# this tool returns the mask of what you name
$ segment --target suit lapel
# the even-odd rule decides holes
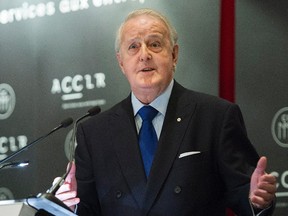
[[[175,82],[168,105],[164,122],[159,141],[157,150],[149,178],[147,183],[138,143],[138,139],[130,97],[126,98],[120,105],[120,107],[113,114],[111,121],[111,125],[117,125],[111,128],[112,132],[111,134],[117,134],[117,139],[111,139],[121,168],[121,170],[139,207],[144,209],[145,212],[148,213],[156,199],[169,173],[174,161],[178,155],[178,151],[185,133],[195,109],[196,105],[191,99],[187,99],[186,90],[176,82]]]
[[[196,104],[184,96],[185,89],[175,82],[171,96],[168,105],[164,122],[159,141],[158,147],[152,167],[150,175],[148,180],[147,189],[144,200],[144,208],[147,213],[150,210],[157,196],[169,173],[171,168],[174,161],[178,155],[178,151],[186,130],[188,126],[195,109]]]
[[[116,130],[110,134],[117,134],[117,140],[113,139],[113,145],[115,149],[118,160],[121,167],[121,170],[140,209],[141,208],[146,188],[146,184],[147,182],[138,145],[138,139],[133,112],[132,106],[130,101],[130,97],[129,97],[121,103],[121,107],[114,113],[112,118],[111,125],[116,125],[110,129]]]

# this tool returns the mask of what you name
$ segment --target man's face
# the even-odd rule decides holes
[[[176,66],[178,55],[178,45],[172,46],[170,42],[170,35],[168,29],[164,23],[151,16],[146,15],[143,15],[130,19],[125,25],[122,32],[121,39],[120,50],[117,54],[117,57],[120,67],[130,83],[131,89],[135,94],[148,94],[153,92],[154,95],[160,95],[167,87],[173,78],[175,66]]]

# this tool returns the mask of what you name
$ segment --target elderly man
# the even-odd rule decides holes
[[[78,215],[129,216],[147,215],[156,216],[216,216],[225,215],[225,208],[230,206],[237,215],[271,215],[273,211],[276,186],[275,177],[265,173],[267,159],[258,155],[248,139],[241,113],[237,105],[218,98],[186,89],[173,79],[178,57],[177,33],[164,16],[156,11],[148,9],[140,9],[129,14],[119,29],[116,41],[116,53],[120,68],[130,84],[131,94],[125,99],[110,109],[80,124],[78,128],[75,162],[76,166],[76,180],[74,175],[75,169],[74,164],[65,184],[57,191],[57,197],[73,209],[77,205]]]

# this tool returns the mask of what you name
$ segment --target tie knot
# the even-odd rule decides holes
[[[143,106],[138,112],[138,113],[141,117],[142,121],[152,121],[157,114],[159,112],[156,109],[151,106]]]

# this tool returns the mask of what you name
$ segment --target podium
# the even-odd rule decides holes
[[[17,201],[15,200],[6,200],[4,201],[0,201],[0,215],[3,216],[33,216],[36,214],[37,210],[29,206],[22,200]]]
[[[54,202],[53,202],[49,200],[50,199],[33,197],[34,198],[29,198],[21,200],[10,200],[0,201],[0,215],[3,216],[33,216],[36,214],[41,216],[41,214],[38,214],[40,210],[44,210],[44,211],[57,216],[59,215],[64,216],[77,216],[77,215],[63,207]]]

